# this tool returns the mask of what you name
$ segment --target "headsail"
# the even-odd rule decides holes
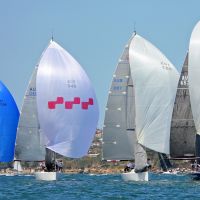
[[[102,160],[130,160],[134,159],[134,152],[135,132],[135,105],[134,88],[130,72],[129,57],[129,42],[126,46],[122,55],[119,60],[116,70],[113,76],[112,82],[109,93],[105,114],[103,133],[103,153]]]
[[[19,112],[16,104],[15,101],[9,91],[4,84],[0,81],[0,162],[9,162],[13,160],[14,156],[14,151],[16,136],[17,127],[19,116]]]
[[[199,77],[200,73],[200,21],[199,21],[194,28],[190,39],[189,50],[189,58],[188,69],[189,67],[188,74],[189,88],[191,105],[192,111],[193,116],[196,129],[197,133],[196,138],[196,156],[199,157],[200,157],[200,114],[199,116],[200,110],[200,89],[199,91],[200,81]],[[198,162],[200,162],[199,159]]]
[[[178,73],[174,66],[170,62],[160,51],[149,42],[140,36],[136,34],[130,44],[129,52],[129,56],[131,72],[132,77],[135,88],[136,121],[136,131],[138,143],[150,149],[160,152],[169,154],[170,125],[175,97],[176,92],[176,88],[178,80]]]
[[[145,147],[138,143],[138,140],[136,140],[135,144],[134,148],[135,146],[135,172],[138,172],[136,173],[140,172],[147,171],[147,155]]]
[[[196,131],[195,127],[192,113],[191,108],[189,91],[188,84],[188,55],[187,53],[184,63],[179,80],[176,97],[173,112],[171,125],[170,142],[170,156],[175,158],[177,157],[181,158],[191,156],[195,156],[195,149]]]
[[[36,83],[37,91],[37,101],[39,121],[45,137],[47,148],[64,156],[78,158],[86,155],[95,133],[98,120],[98,106],[95,93],[89,79],[84,71],[74,58],[65,50],[55,42],[51,41],[48,47],[44,52],[39,63]]]
[[[200,84],[200,41],[200,21],[199,21],[193,30],[190,40],[189,51],[189,67],[188,65],[189,71],[188,75],[189,87],[190,97],[192,110],[194,121],[196,127],[197,133],[198,134],[200,135],[200,114],[199,116],[200,110],[200,92],[199,88]]]
[[[33,73],[27,89],[24,97],[24,101],[22,107],[18,126],[17,135],[16,146],[15,151],[16,159],[26,161],[40,161],[45,159],[45,149],[44,145],[41,141],[40,132],[40,126],[38,120],[38,116],[36,100],[37,91],[36,90],[36,82],[37,68],[36,66]]]

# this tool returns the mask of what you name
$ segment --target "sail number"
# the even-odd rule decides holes
[[[113,82],[118,83],[122,83],[123,81],[123,79],[119,78],[115,78],[114,77]]]
[[[6,106],[7,105],[5,101],[2,99],[0,99],[0,106]]]
[[[28,96],[36,96],[36,88],[34,87],[30,87],[29,90]]]
[[[77,87],[76,82],[75,80],[67,80],[67,86],[68,88],[72,88],[72,89]]]
[[[161,64],[163,69],[168,70],[172,70],[172,67],[171,69],[170,64],[162,61]]]
[[[115,86],[114,85],[113,90],[122,90],[122,86]]]
[[[183,86],[188,86],[188,75],[183,75],[181,76],[180,85]]]
[[[122,83],[123,81],[123,79],[121,78],[114,78],[113,81],[113,83]],[[113,90],[122,90],[122,86],[116,85],[118,86],[113,86]]]

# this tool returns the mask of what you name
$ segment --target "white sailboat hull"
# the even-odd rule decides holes
[[[51,181],[57,180],[57,175],[58,177],[57,172],[35,172],[35,176],[36,180],[40,180]]]
[[[148,172],[135,173],[135,171],[133,170],[130,172],[122,173],[121,175],[123,180],[126,181],[147,181],[149,180],[148,176]]]
[[[18,172],[22,172],[23,171],[21,165],[20,161],[14,161],[14,168],[13,166],[14,170],[16,170]]]

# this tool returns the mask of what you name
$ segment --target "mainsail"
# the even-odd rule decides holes
[[[200,110],[200,92],[199,88],[200,84],[200,39],[200,21],[199,21],[194,28],[190,39],[189,50],[188,75],[189,87],[190,97],[192,112],[196,129],[197,133],[196,144],[196,156],[200,157],[200,114],[199,116]]]
[[[54,41],[51,41],[48,47],[44,52],[39,63],[36,81],[37,95],[37,102],[39,122],[45,138],[45,143],[47,148],[66,157],[78,158],[86,155],[95,133],[98,120],[98,105],[95,93],[90,81],[85,72],[75,59],[70,54]]]
[[[14,151],[16,136],[17,127],[19,116],[19,112],[16,104],[11,94],[4,84],[0,81],[0,162],[9,162],[13,160],[14,156]]]
[[[23,103],[20,116],[17,133],[16,145],[15,150],[16,159],[18,160],[27,161],[41,161],[45,159],[45,149],[44,145],[41,141],[40,132],[40,127],[38,119],[38,114],[36,100],[37,91],[36,90],[36,85],[37,65],[33,73],[29,83],[25,94]]]
[[[195,151],[196,131],[192,113],[191,108],[189,91],[188,82],[188,54],[187,54],[185,59],[179,80],[176,97],[173,112],[171,124],[170,143],[170,156],[174,158],[182,158],[190,156],[195,156]]]
[[[129,56],[129,47],[130,41],[126,46],[123,53],[119,60],[115,73],[114,73],[108,97],[107,106],[106,106],[104,123],[103,132],[103,144],[102,160],[130,160],[134,159],[134,153],[135,131],[135,113],[134,109],[135,109],[134,87],[132,81],[130,73]]]

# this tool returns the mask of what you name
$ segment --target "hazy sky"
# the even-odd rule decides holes
[[[0,0],[0,70],[0,78],[8,88],[13,95],[20,110],[22,103],[24,94],[32,72],[39,59],[42,52],[47,46],[53,32],[55,40],[64,48],[80,63],[87,73],[93,83],[98,99],[100,110],[100,114],[99,129],[103,124],[104,113],[108,92],[117,63],[124,47],[132,34],[135,25],[137,33],[151,42],[163,52],[166,56],[176,67],[180,71],[182,65],[188,48],[190,36],[193,28],[200,18],[200,0]]]

